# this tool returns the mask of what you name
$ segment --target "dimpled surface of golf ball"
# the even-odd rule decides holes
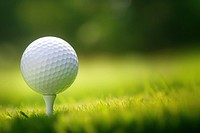
[[[78,70],[78,59],[76,53],[72,47],[67,42],[62,39],[55,37],[47,36],[49,37],[43,37],[36,40],[31,43],[25,50],[22,56],[21,63],[20,65],[22,74],[25,81],[29,86],[31,88],[35,91],[39,93],[44,95],[47,94],[57,94],[63,91],[69,87],[74,81],[76,77]]]

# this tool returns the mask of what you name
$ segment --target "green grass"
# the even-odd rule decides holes
[[[2,60],[5,64],[0,64],[1,69],[0,74],[0,133],[7,132],[61,132],[89,132],[93,133],[100,132],[117,132],[115,133],[127,132],[200,132],[199,123],[200,125],[200,103],[199,99],[200,95],[200,54],[184,53],[186,54],[177,54],[153,56],[149,57],[130,55],[120,57],[118,56],[96,56],[91,58],[85,57],[80,57],[80,67],[78,76],[74,84],[67,90],[57,96],[55,104],[55,111],[53,116],[49,117],[45,116],[45,109],[43,100],[41,96],[30,89],[24,82],[21,76],[18,63]]]

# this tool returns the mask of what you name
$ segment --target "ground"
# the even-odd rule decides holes
[[[44,102],[41,95],[31,90],[24,82],[20,72],[19,63],[20,57],[17,61],[1,59],[2,64],[0,64],[0,115],[0,133],[13,132],[61,132],[87,132],[91,133],[102,132],[114,132],[118,133],[129,132],[189,132],[200,132],[199,123],[200,125],[200,103],[199,99],[200,95],[200,54],[197,52],[179,53],[161,53],[149,56],[139,55],[111,55],[79,56],[80,63],[78,76],[73,85],[63,93],[57,95],[54,108],[54,115],[50,117],[46,117]]]

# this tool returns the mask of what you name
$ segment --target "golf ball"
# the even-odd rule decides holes
[[[78,72],[78,58],[75,51],[70,45],[70,44],[65,41],[62,39],[56,37],[46,36],[48,37],[43,37],[36,40],[31,43],[25,50],[22,56],[20,65],[22,74],[25,81],[29,86],[31,88],[35,91],[39,93],[44,95],[47,94],[57,94],[63,91],[69,87],[74,81]]]

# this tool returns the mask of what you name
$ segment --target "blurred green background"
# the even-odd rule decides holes
[[[0,26],[0,38],[1,54],[9,52],[11,56],[21,55],[21,53],[30,42],[41,36],[51,35],[60,37],[70,42],[79,53],[84,54],[92,53],[93,54],[105,52],[108,53],[114,53],[151,52],[156,50],[171,49],[178,49],[194,47],[198,47],[200,40],[200,25],[200,1],[196,0],[181,0],[176,1],[172,0],[150,0],[87,0],[67,0],[45,0],[41,1],[29,0],[2,0],[0,6],[0,15],[1,19]]]
[[[184,0],[180,1],[168,0],[153,0],[149,1],[141,0],[71,0],[45,0],[41,1],[31,0],[2,0],[0,4],[0,81],[0,105],[19,106],[23,104],[40,104],[44,105],[42,100],[37,98],[31,98],[27,100],[30,97],[39,97],[39,94],[35,93],[26,85],[21,76],[19,65],[21,56],[25,48],[34,40],[40,37],[49,35],[63,38],[71,44],[77,52],[80,60],[80,68],[78,77],[72,88],[58,98],[57,102],[63,103],[66,99],[68,102],[80,99],[88,99],[93,97],[101,98],[111,96],[118,96],[131,95],[143,90],[140,84],[143,84],[144,79],[150,73],[159,72],[163,77],[172,73],[171,80],[179,72],[181,79],[181,75],[187,75],[186,71],[195,66],[194,72],[198,67],[198,52],[200,41],[200,1],[194,0]],[[186,66],[181,69],[181,65]]]

